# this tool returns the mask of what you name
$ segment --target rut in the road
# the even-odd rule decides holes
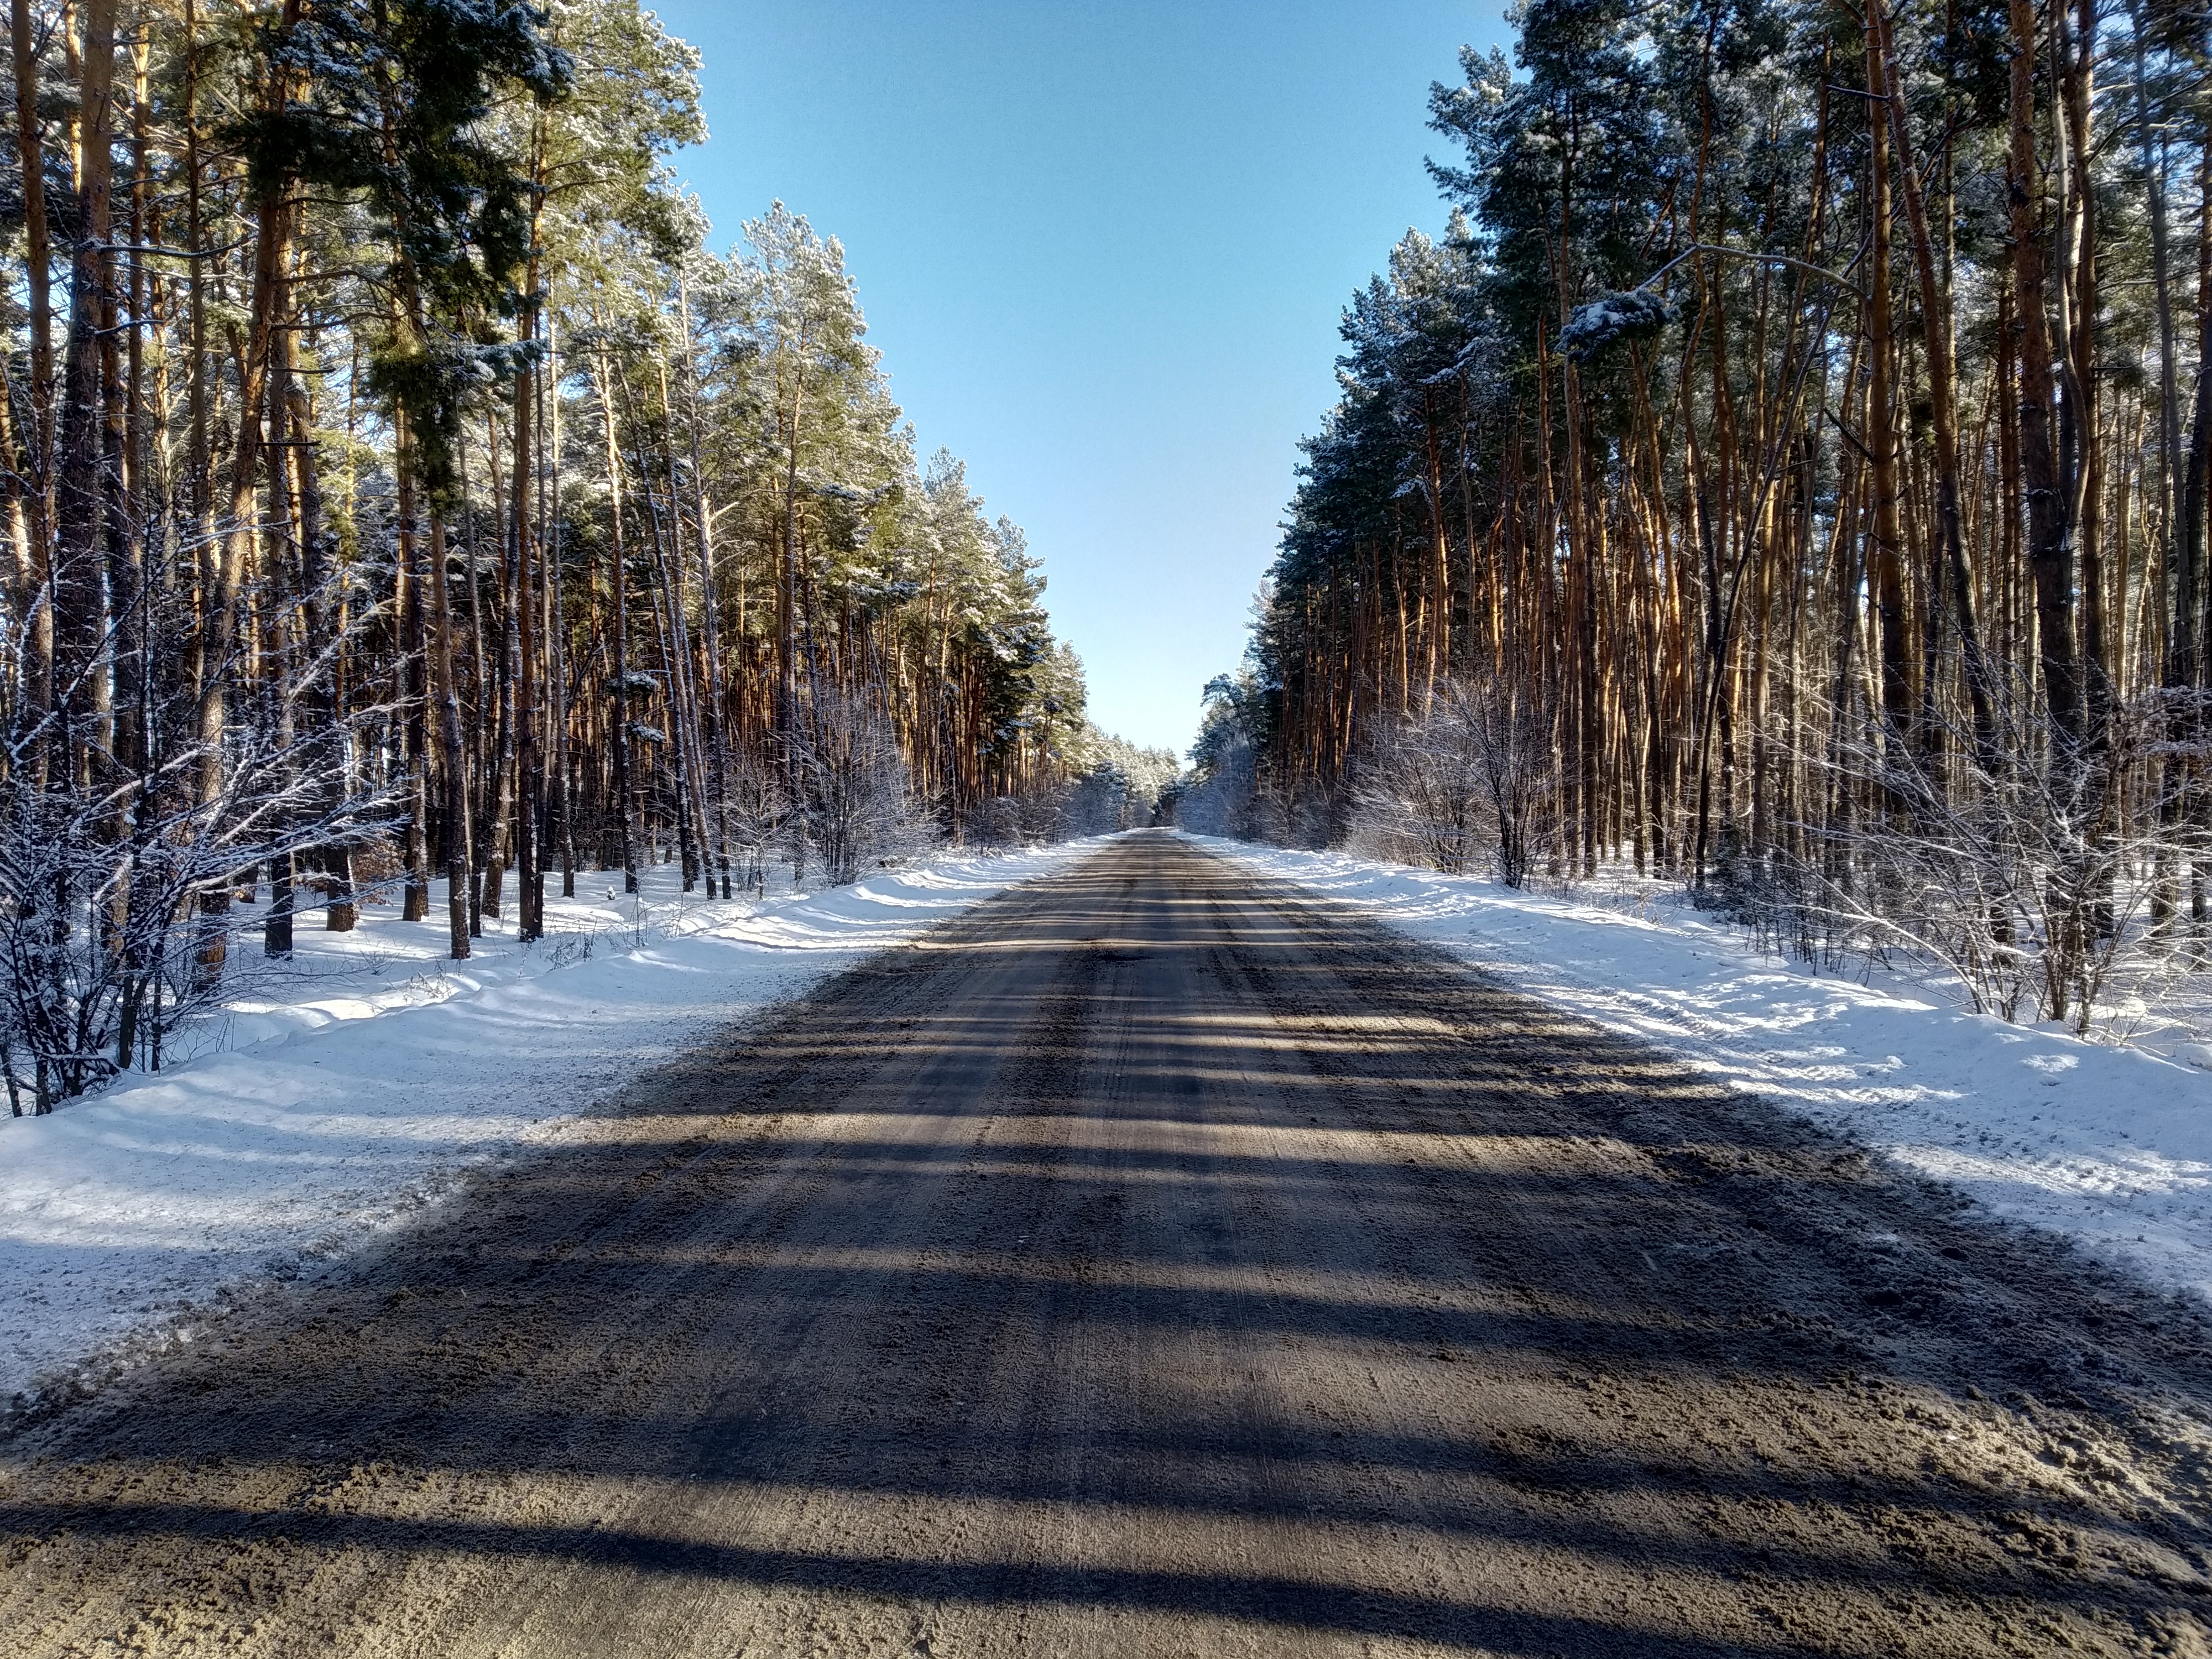
[[[0,1626],[8,1651],[555,1655],[1454,1653],[1646,1656],[2207,1653],[2212,1353],[2201,1312],[2086,1265],[2054,1242],[1977,1223],[1952,1200],[1651,1052],[1559,1017],[1470,971],[1163,836],[1138,836],[864,967],[759,1030],[727,1037],[293,1306],[15,1438],[0,1487]]]

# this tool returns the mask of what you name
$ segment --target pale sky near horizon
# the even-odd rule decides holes
[[[1128,738],[1182,751],[1194,734],[1202,684],[1240,659],[1253,592],[1273,554],[1303,436],[1332,403],[1339,313],[1410,224],[1436,234],[1447,213],[1421,163],[1452,152],[1424,123],[1429,83],[1455,81],[1462,43],[1510,45],[1498,0],[1211,0],[1078,6],[1044,0],[647,0],[671,31],[698,46],[711,141],[676,158],[714,222],[718,251],[776,198],[842,241],[895,397],[915,424],[922,459],[941,445],[966,461],[970,489],[1022,526],[1043,563],[1054,628],[1085,659],[1093,719]]]

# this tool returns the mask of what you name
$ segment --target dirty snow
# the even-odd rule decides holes
[[[252,933],[236,943],[237,980],[224,1007],[178,1034],[161,1073],[128,1077],[45,1118],[0,1119],[0,1413],[40,1388],[90,1380],[152,1347],[193,1340],[211,1309],[332,1256],[434,1201],[464,1170],[519,1146],[729,1024],[1061,863],[1091,843],[1078,842],[1003,857],[947,859],[827,891],[723,903],[684,896],[671,867],[647,868],[641,896],[610,897],[607,875],[580,876],[575,900],[548,895],[547,939],[526,948],[514,941],[512,922],[490,922],[468,962],[447,960],[443,884],[434,886],[430,921],[406,924],[392,904],[367,904],[355,933],[332,935],[303,915],[291,963],[265,963]]]
[[[2065,1233],[2105,1258],[2129,1265],[2160,1284],[2212,1297],[2212,1075],[2169,1058],[1966,1012],[1942,988],[1890,972],[1815,973],[1753,949],[1741,932],[1655,892],[1546,895],[1352,857],[1191,837],[1257,870],[1364,908],[1399,930],[1447,948],[1549,1003],[1668,1048],[1727,1084],[1775,1102],[1961,1190],[1999,1216]]]

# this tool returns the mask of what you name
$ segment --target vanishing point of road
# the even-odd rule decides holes
[[[2201,1310],[2094,1266],[2051,1238],[1978,1220],[1961,1203],[1671,1059],[1561,1015],[1360,917],[1161,834],[1125,837],[705,1046],[526,1158],[479,1177],[416,1228],[0,1443],[0,1650],[10,1655],[716,1656],[1310,1655],[2212,1655],[2212,1346]]]

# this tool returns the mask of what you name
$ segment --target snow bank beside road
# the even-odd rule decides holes
[[[1091,843],[1079,842],[1000,858],[964,858],[878,875],[849,887],[750,903],[684,898],[669,867],[647,870],[642,898],[603,899],[608,878],[580,879],[577,900],[548,899],[547,939],[518,947],[509,923],[490,923],[469,962],[447,961],[442,885],[427,923],[404,923],[392,905],[368,905],[356,933],[331,935],[303,917],[292,963],[262,963],[254,938],[239,941],[240,988],[221,1013],[179,1033],[170,1066],[40,1118],[0,1119],[0,1402],[123,1346],[191,1339],[192,1320],[235,1288],[336,1253],[432,1200],[465,1168],[508,1150],[734,1021],[1061,863]]]
[[[2109,1047],[1960,1011],[1900,976],[1875,971],[1869,979],[1814,974],[1754,951],[1738,931],[1664,902],[1622,908],[1367,860],[1191,837],[1255,869],[1366,908],[1402,932],[1443,946],[1547,1002],[1667,1048],[1731,1085],[1796,1110],[1962,1190],[2002,1216],[2059,1231],[2165,1284],[2212,1297],[2212,1076],[2137,1050]]]

